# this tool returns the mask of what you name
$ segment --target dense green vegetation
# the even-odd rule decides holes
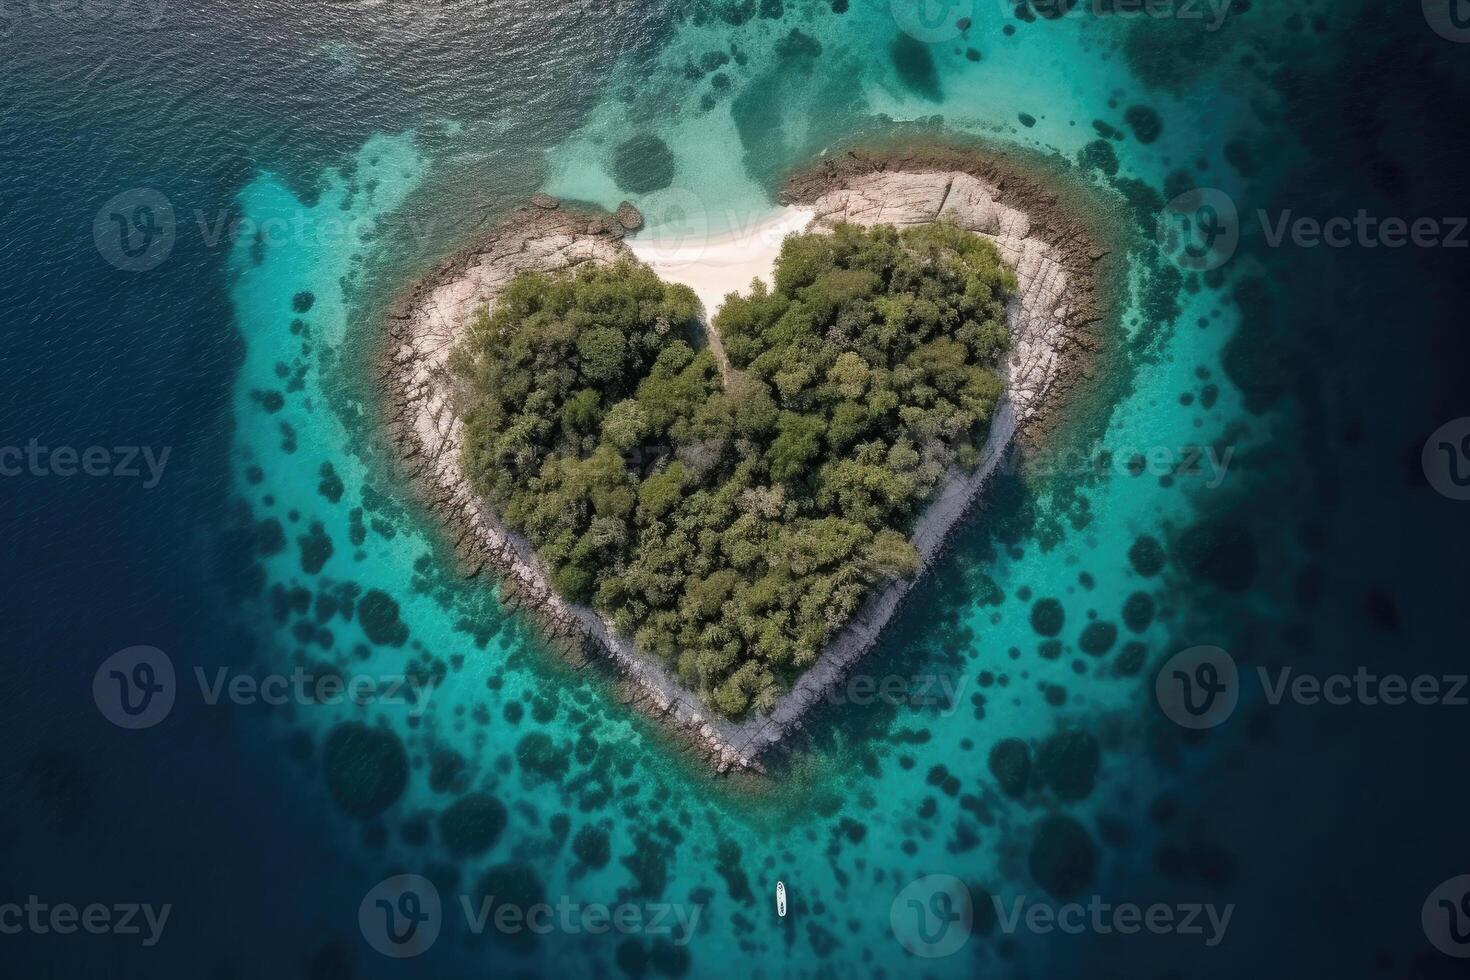
[[[1003,386],[994,370],[1007,344],[1004,309],[1015,282],[989,242],[945,224],[906,229],[841,227],[835,233],[792,236],[785,240],[770,289],[757,281],[748,297],[730,296],[715,321],[729,364],[699,342],[698,301],[686,287],[666,285],[642,266],[585,267],[570,276],[520,275],[490,314],[482,313],[453,361],[465,387],[466,472],[509,524],[526,533],[563,595],[601,610],[644,651],[665,658],[683,680],[730,717],[769,708],[878,583],[916,572],[918,558],[905,532],[951,466],[971,467]]]

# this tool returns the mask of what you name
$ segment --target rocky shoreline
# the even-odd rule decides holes
[[[735,724],[721,717],[608,626],[593,609],[566,603],[545,581],[528,541],[511,531],[471,491],[459,465],[464,430],[454,410],[456,383],[447,367],[448,356],[477,308],[490,302],[519,271],[550,272],[633,257],[622,237],[642,223],[631,204],[610,215],[569,210],[541,194],[402,296],[391,311],[381,379],[391,434],[403,466],[445,527],[466,576],[494,568],[507,604],[530,609],[574,662],[605,658],[623,675],[619,699],[664,720],[719,772],[743,769],[764,772],[760,759],[777,746],[877,642],[919,578],[941,555],[950,535],[981,498],[984,484],[1018,433],[1044,428],[1052,411],[1083,373],[1099,308],[1094,265],[1105,253],[1043,186],[975,153],[951,152],[870,154],[853,151],[792,177],[780,195],[781,202],[814,210],[813,230],[839,223],[910,225],[945,219],[991,239],[1017,274],[1018,291],[1009,311],[1013,343],[1004,374],[1007,387],[976,470],[950,476],[916,524],[912,538],[921,555],[921,572],[874,593],[770,712]]]

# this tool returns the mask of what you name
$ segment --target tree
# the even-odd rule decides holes
[[[473,322],[448,364],[462,381],[457,407],[465,421],[463,465],[474,487],[532,544],[554,587],[571,601],[591,603],[644,652],[660,658],[730,718],[768,709],[862,603],[871,588],[918,571],[919,556],[907,537],[912,519],[953,466],[971,466],[1004,389],[997,371],[1008,342],[1004,311],[1016,284],[989,242],[948,225],[904,229],[839,227],[831,234],[791,235],[783,244],[772,282],[728,299],[715,321],[730,365],[724,377],[711,351],[688,343],[699,307],[693,294],[632,263],[580,268],[571,274],[518,276]]]

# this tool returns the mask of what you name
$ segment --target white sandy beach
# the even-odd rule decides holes
[[[747,292],[754,278],[761,278],[771,285],[771,276],[782,242],[787,235],[805,230],[815,215],[813,210],[796,207],[782,207],[734,231],[717,236],[667,226],[646,229],[627,239],[627,245],[637,258],[656,272],[664,281],[688,285],[701,300],[708,318],[712,319],[730,292]]]
[[[587,231],[586,220],[548,211],[502,228],[496,237],[415,298],[401,318],[388,376],[395,395],[404,457],[457,532],[457,546],[472,541],[479,554],[520,587],[524,601],[556,626],[573,626],[596,642],[643,693],[647,709],[698,735],[718,772],[734,767],[761,769],[758,757],[802,725],[802,717],[872,648],[918,578],[900,579],[870,595],[856,615],[832,637],[816,664],[803,674],[769,714],[732,722],[715,714],[656,661],[639,654],[629,638],[617,635],[593,608],[568,604],[548,583],[527,541],[510,529],[472,492],[460,468],[464,426],[453,410],[447,358],[476,309],[493,304],[500,290],[521,270],[558,271],[589,262],[605,265],[631,253],[669,281],[689,285],[713,316],[729,292],[744,292],[755,277],[769,281],[784,235],[808,228],[827,229],[838,223],[914,225],[945,219],[992,240],[1017,275],[1018,289],[1009,309],[1013,348],[1003,371],[1007,389],[974,472],[952,472],[915,526],[912,538],[926,568],[937,560],[952,529],[980,497],[986,481],[1017,431],[1034,414],[1058,372],[1068,334],[1070,280],[1059,249],[1033,233],[1028,215],[1000,203],[998,189],[965,173],[865,173],[813,199],[810,208],[785,207],[728,235],[674,234],[669,226],[625,240]]]

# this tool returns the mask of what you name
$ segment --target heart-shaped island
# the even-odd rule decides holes
[[[785,240],[767,280],[727,299],[706,327],[694,291],[659,278],[623,240],[642,220],[629,204],[613,216],[574,212],[542,194],[406,296],[394,314],[386,378],[401,455],[449,525],[469,573],[493,565],[512,599],[585,651],[604,654],[623,672],[641,706],[694,736],[717,770],[752,768],[872,648],[918,577],[932,564],[1016,435],[1062,387],[1063,368],[1094,313],[1092,263],[1102,254],[1037,185],[970,154],[893,158],[852,153],[791,180],[782,196],[810,226]]]

